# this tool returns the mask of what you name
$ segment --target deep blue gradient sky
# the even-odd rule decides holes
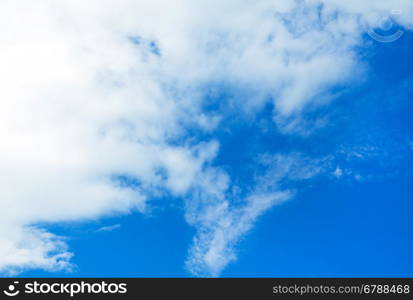
[[[240,186],[251,183],[257,153],[270,152],[299,152],[314,158],[330,156],[331,164],[349,172],[339,178],[327,173],[311,179],[305,185],[298,183],[293,187],[297,196],[267,211],[258,221],[256,225],[242,240],[238,248],[238,259],[224,270],[222,277],[325,277],[342,276],[346,277],[413,276],[413,188],[413,33],[407,33],[399,40],[391,44],[378,43],[366,36],[364,46],[358,50],[366,71],[363,80],[346,87],[344,92],[331,103],[315,110],[306,117],[309,121],[327,117],[326,124],[305,138],[299,135],[282,135],[275,130],[270,106],[263,112],[247,120],[234,114],[214,134],[221,142],[221,150],[215,164],[222,166]],[[156,199],[148,216],[136,212],[126,216],[115,216],[92,222],[46,226],[55,233],[67,236],[71,251],[75,253],[73,260],[76,267],[72,272],[51,273],[37,270],[27,271],[20,276],[117,277],[183,277],[192,276],[183,266],[195,230],[186,224],[181,199]],[[100,227],[120,224],[119,228],[112,231],[98,231]],[[220,98],[229,96],[224,86],[220,88]],[[210,110],[220,109],[218,104]]]

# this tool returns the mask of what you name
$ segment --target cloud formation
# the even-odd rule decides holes
[[[237,109],[254,113],[271,101],[274,105],[274,121],[287,132],[297,128],[297,121],[308,106],[320,105],[334,99],[331,88],[344,86],[363,71],[353,47],[362,43],[363,24],[373,24],[379,16],[393,9],[403,9],[400,23],[408,28],[413,24],[407,17],[413,10],[411,1],[324,1],[318,0],[246,1],[135,1],[129,0],[53,1],[3,0],[0,5],[1,28],[0,57],[1,106],[0,113],[0,191],[0,272],[15,272],[27,268],[42,268],[52,270],[69,268],[71,254],[64,240],[41,229],[37,224],[44,223],[85,220],[134,211],[144,212],[151,198],[166,194],[184,198],[187,207],[186,218],[198,230],[187,263],[190,270],[197,274],[217,275],[236,257],[235,246],[262,213],[274,205],[291,197],[291,191],[280,189],[278,183],[291,172],[278,170],[270,188],[259,181],[237,205],[229,191],[234,187],[229,174],[212,163],[219,150],[219,142],[213,135],[222,116],[204,110],[208,97],[203,93],[207,85],[222,84],[235,91]],[[210,139],[200,140],[189,133],[193,131],[209,132]]]

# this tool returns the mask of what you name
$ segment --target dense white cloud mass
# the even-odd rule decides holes
[[[186,133],[191,127],[214,133],[220,117],[201,111],[204,99],[201,86],[219,82],[247,91],[250,99],[240,99],[240,107],[256,111],[269,99],[275,103],[275,119],[281,126],[292,127],[284,121],[302,113],[306,105],[319,105],[335,96],[327,93],[329,88],[349,82],[361,69],[353,47],[361,42],[362,24],[373,24],[378,17],[393,8],[405,11],[399,21],[406,27],[412,26],[408,17],[413,11],[413,3],[408,0],[379,1],[263,0],[194,1],[186,0],[169,1],[95,0],[86,1],[4,0],[0,2],[0,85],[0,146],[0,272],[10,272],[25,268],[61,269],[70,267],[70,255],[63,240],[36,227],[40,223],[83,220],[134,210],[144,211],[148,200],[165,192],[186,199],[188,222],[199,229],[187,264],[194,273],[216,275],[235,257],[234,247],[241,236],[249,230],[259,215],[273,205],[290,197],[291,191],[277,189],[279,179],[274,179],[272,187],[263,189],[260,182],[239,207],[233,204],[229,191],[232,186],[231,179],[226,173],[210,164],[219,150],[219,141],[194,142]],[[279,171],[283,177],[290,173]]]

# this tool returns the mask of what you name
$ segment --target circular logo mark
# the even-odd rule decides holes
[[[402,10],[392,10],[388,16],[385,16],[378,20],[374,27],[368,28],[367,33],[375,40],[379,42],[386,43],[390,43],[398,40],[404,35],[404,31],[398,27],[398,22],[397,24],[396,18],[402,14]]]
[[[20,291],[16,289],[16,285],[20,282],[17,281],[14,281],[14,284],[10,284],[8,287],[8,289],[3,291],[5,295],[9,296],[13,296],[12,297],[17,295],[21,292]]]

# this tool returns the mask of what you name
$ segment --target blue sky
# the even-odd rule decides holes
[[[271,151],[297,151],[313,156],[324,156],[335,152],[334,161],[360,175],[362,179],[358,180],[353,177],[335,178],[325,174],[304,184],[297,183],[298,192],[295,198],[271,209],[259,220],[253,230],[242,239],[238,248],[238,260],[228,266],[221,276],[227,277],[319,277],[342,276],[346,277],[411,276],[413,268],[412,214],[413,208],[411,183],[413,179],[412,165],[413,157],[413,123],[411,116],[413,111],[413,57],[411,53],[413,37],[410,32],[394,44],[375,43],[365,37],[367,46],[359,49],[369,67],[366,82],[354,88],[350,88],[333,103],[314,113],[319,114],[331,114],[332,122],[309,137],[286,137],[275,132],[271,128],[263,133],[262,124],[271,127],[272,122],[271,107],[253,120],[247,122],[237,119],[228,121],[229,132],[224,129],[217,132],[223,144],[217,163],[223,164],[239,181],[238,185],[249,184],[255,153]],[[182,204],[174,198],[159,199],[159,207],[163,202],[169,205],[155,208],[147,217],[138,213],[74,225],[68,224],[52,227],[53,231],[68,237],[71,249],[76,255],[72,260],[77,266],[73,273],[64,272],[52,273],[41,271],[23,272],[21,276],[58,276],[171,277],[192,276],[182,267],[194,232],[184,221]],[[344,154],[337,154],[339,146],[345,149],[370,149],[362,153],[367,157],[346,158]],[[118,229],[98,231],[101,227],[119,224]]]
[[[116,7],[118,14],[112,12],[111,0],[103,4],[90,3],[86,6],[64,1],[59,8],[44,3],[29,9],[6,3],[3,12],[24,18],[25,22],[9,27],[2,59],[11,71],[0,75],[4,83],[0,134],[5,142],[0,147],[0,159],[3,196],[0,202],[0,273],[5,276],[44,277],[379,277],[413,276],[412,249],[413,109],[412,2],[393,0],[385,4],[313,0],[275,2],[263,0],[253,6],[247,1],[221,3],[201,0],[196,6],[185,0],[178,6],[159,0],[167,9],[161,12],[151,3],[128,1]],[[403,36],[389,43],[378,41],[368,30],[386,38],[401,29]],[[390,27],[383,27],[383,20],[394,20]],[[391,18],[393,8],[402,11]],[[21,53],[26,48],[31,50],[27,56]]]

